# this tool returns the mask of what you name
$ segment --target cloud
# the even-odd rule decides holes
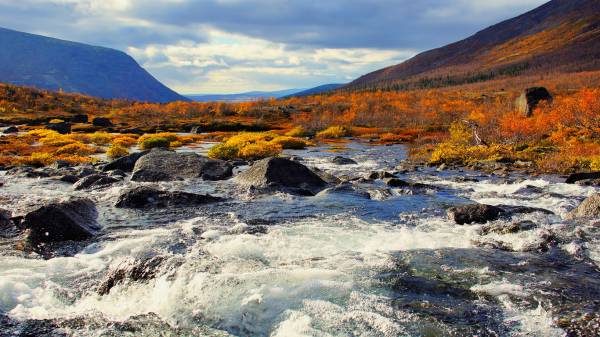
[[[290,87],[305,87],[330,82],[346,81],[372,70],[397,63],[418,52],[464,38],[489,25],[511,17],[542,4],[544,0],[330,0],[111,0],[0,0],[0,26],[50,36],[120,49],[130,53],[153,74],[168,85],[183,92],[227,92],[259,89],[263,90]]]

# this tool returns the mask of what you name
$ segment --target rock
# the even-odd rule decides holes
[[[505,234],[516,233],[530,230],[536,228],[538,225],[531,221],[520,221],[522,222],[510,223],[505,223],[498,225],[487,225],[482,227],[480,231],[480,235],[486,235],[490,233]]]
[[[587,198],[575,209],[566,215],[568,219],[591,218],[600,218],[600,194],[595,194]]]
[[[98,215],[95,205],[91,200],[83,198],[73,198],[66,201],[51,202],[33,211],[26,214],[18,227],[26,230],[26,237],[25,241],[26,245],[34,250],[38,249],[46,243],[69,241],[80,241],[89,239],[94,236],[100,228],[96,220]]]
[[[586,180],[581,180],[577,181],[577,184],[581,186],[589,186],[600,187],[600,179],[584,179]]]
[[[92,174],[80,179],[74,184],[73,188],[76,190],[92,189],[95,188],[106,187],[113,184],[119,180],[113,177],[108,176],[101,174]]]
[[[5,134],[9,134],[18,133],[19,131],[19,129],[15,126],[10,126],[3,130],[4,135]]]
[[[9,211],[4,209],[0,209],[0,227],[4,227],[12,225],[12,219],[11,221],[12,214],[13,213]]]
[[[72,123],[88,123],[88,119],[89,121],[88,115],[84,114],[78,114],[73,116],[68,120]]]
[[[439,172],[447,170],[447,165],[444,163],[441,164],[441,166],[440,164],[436,170]]]
[[[207,195],[202,195],[178,191],[174,192],[160,190],[152,187],[144,186],[140,186],[126,191],[120,195],[116,204],[116,207],[121,208],[134,208],[138,209],[147,208],[184,207],[189,206],[194,206],[217,202],[224,200],[224,199]]]
[[[395,177],[393,173],[388,172],[384,171],[375,171],[370,173],[364,178],[371,180],[376,180],[380,179],[393,178]]]
[[[355,197],[366,199],[371,199],[369,192],[361,189],[357,186],[351,183],[345,182],[333,187],[328,188],[318,193],[318,196],[337,194],[345,195],[349,195]]]
[[[74,184],[80,180],[80,179],[78,176],[70,174],[65,175],[61,176],[57,179],[60,181],[72,184]]]
[[[521,188],[514,193],[517,194],[522,194],[526,195],[535,194],[539,194],[544,193],[544,189],[536,186],[530,185],[524,186],[526,187]]]
[[[314,195],[326,188],[328,184],[321,177],[302,164],[283,158],[267,158],[256,162],[246,171],[239,174],[235,179],[241,186],[262,190],[280,191],[293,194],[308,195]]]
[[[387,178],[383,180],[388,186],[392,187],[396,187],[400,188],[404,187],[425,188],[429,187],[431,186],[419,183],[409,182],[396,178]]]
[[[312,171],[327,183],[332,185],[336,185],[342,183],[342,180],[332,174],[315,167],[311,167],[310,170]]]
[[[227,162],[219,160],[215,160],[192,153],[179,153],[172,151],[161,149],[155,149],[138,159],[133,170],[132,181],[152,182],[182,180],[192,178],[202,178],[206,180],[224,180],[232,177],[232,166]]]
[[[126,172],[122,171],[123,170],[115,169],[117,170],[112,170],[105,172],[108,176],[113,177],[119,179],[121,179],[127,176]]]
[[[121,170],[125,172],[131,172],[134,168],[137,161],[143,156],[149,153],[151,151],[145,151],[133,153],[123,157],[121,157],[103,166],[102,170],[106,172],[106,171],[117,170]]]
[[[578,173],[571,174],[566,180],[565,183],[569,184],[573,184],[583,180],[589,180],[600,179],[600,171],[598,172]]]
[[[71,124],[66,122],[61,122],[59,123],[51,123],[46,125],[46,129],[52,130],[57,132],[61,134],[67,134],[71,132]]]
[[[335,156],[331,161],[333,163],[337,165],[354,165],[358,164],[357,162],[352,159],[339,156]]]
[[[56,160],[51,166],[50,164],[50,168],[55,169],[60,169],[67,168],[72,166],[72,163],[68,161],[62,160]]]
[[[97,117],[92,120],[92,124],[95,126],[104,127],[112,127],[114,126],[110,119],[101,117]]]
[[[516,103],[517,107],[521,113],[527,117],[531,117],[535,109],[541,101],[546,101],[551,102],[553,98],[547,89],[543,87],[532,87],[526,89],[521,96],[517,99]]]
[[[111,289],[117,285],[130,281],[145,281],[153,279],[158,274],[160,266],[163,264],[166,258],[162,256],[155,256],[142,259],[127,258],[110,271],[100,284],[96,292],[100,295],[105,295],[109,293]]]
[[[498,219],[500,215],[503,211],[501,208],[489,205],[481,204],[471,204],[462,206],[452,207],[447,210],[448,217],[459,225],[477,223],[481,223],[481,224]]]

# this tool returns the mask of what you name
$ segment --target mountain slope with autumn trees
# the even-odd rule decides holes
[[[51,90],[85,94],[92,96],[106,98],[118,98],[149,102],[166,102],[182,100],[189,100],[162,84],[139,65],[132,57],[121,51],[62,40],[0,28],[0,82]]]
[[[485,81],[500,78],[554,72],[571,72],[595,70],[600,69],[600,0],[553,0],[522,15],[487,28],[464,40],[436,49],[422,53],[403,63],[379,70],[363,76],[343,88],[350,91],[361,90],[397,90],[419,88],[433,88]]]

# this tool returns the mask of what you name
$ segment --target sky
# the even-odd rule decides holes
[[[345,83],[372,71],[402,62],[420,52],[462,39],[488,26],[535,8],[548,0],[238,0],[0,0],[0,27],[117,49],[127,52],[155,77],[173,89],[184,94],[215,93],[234,93],[259,90],[264,91],[298,88],[308,88],[327,83]]]

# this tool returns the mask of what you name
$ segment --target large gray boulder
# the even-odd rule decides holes
[[[283,158],[267,158],[256,162],[246,171],[241,173],[235,178],[237,183],[244,187],[250,188],[256,190],[268,192],[280,191],[292,194],[305,195],[315,195],[324,189],[329,185],[318,175],[300,163]]]
[[[527,88],[517,100],[516,103],[517,107],[521,113],[527,117],[530,117],[537,106],[543,101],[547,101],[551,102],[553,98],[547,89],[543,87],[533,87],[531,88]]]
[[[119,181],[117,178],[102,174],[91,174],[80,179],[72,186],[76,190],[94,189],[97,188],[107,187]]]
[[[105,172],[115,170],[121,170],[125,172],[131,172],[134,168],[137,161],[143,156],[149,153],[149,151],[144,151],[142,152],[138,152],[130,154],[114,160],[106,165],[101,169]]]
[[[567,214],[567,218],[570,219],[586,218],[590,219],[593,218],[600,219],[600,194],[594,194],[588,198],[583,201],[576,209]]]
[[[572,174],[566,179],[565,183],[569,184],[573,184],[584,180],[591,180],[600,179],[600,172],[586,172],[584,173],[576,173]]]
[[[153,279],[159,272],[161,266],[164,262],[166,258],[162,256],[153,256],[137,259],[129,257],[110,270],[97,289],[97,293],[100,295],[105,295],[109,293],[112,288],[122,283],[140,281],[147,281]]]
[[[194,206],[222,201],[222,198],[215,197],[208,195],[203,195],[178,191],[166,191],[147,186],[141,186],[130,189],[124,192],[120,195],[116,204],[116,208],[132,208],[136,209],[151,208],[180,207]]]
[[[193,178],[201,178],[207,180],[223,180],[232,177],[232,166],[227,161],[215,160],[204,157],[194,153],[179,153],[172,151],[161,149],[155,149],[138,159],[133,170],[132,181],[150,182],[169,181],[181,180]]]
[[[25,243],[29,249],[38,250],[46,243],[68,241],[80,241],[92,238],[100,228],[97,219],[98,214],[95,205],[91,200],[83,198],[74,198],[64,201],[50,202],[26,214],[19,225],[19,227],[27,231]]]
[[[500,214],[504,212],[501,208],[489,205],[481,204],[471,204],[462,206],[452,207],[447,210],[448,217],[455,222],[460,225],[476,223],[483,224],[489,221],[495,220],[499,218]]]

